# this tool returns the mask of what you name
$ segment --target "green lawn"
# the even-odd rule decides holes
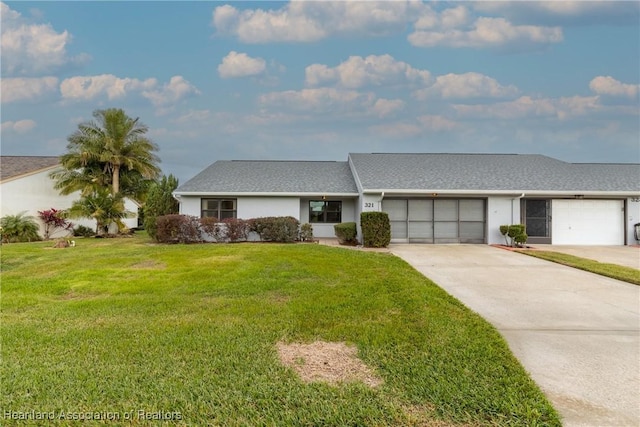
[[[638,285],[640,285],[640,270],[616,264],[603,263],[593,260],[562,253],[549,251],[525,250],[521,250],[517,252],[576,268],[604,276]]]
[[[51,249],[52,242],[2,245],[0,425],[43,425],[42,420],[16,421],[10,417],[65,411],[69,418],[99,412],[101,417],[120,417],[120,422],[108,421],[103,425],[159,425],[146,419],[164,415],[174,418],[163,425],[277,426],[494,425],[560,425],[557,414],[512,354],[495,329],[399,259],[391,255],[304,244],[155,245],[143,234],[130,239],[79,239],[75,248]],[[359,357],[385,381],[375,389],[358,382],[334,386],[319,382],[306,383],[277,359],[277,341],[310,343],[319,340],[356,344]],[[98,421],[66,421],[59,425],[97,425]]]

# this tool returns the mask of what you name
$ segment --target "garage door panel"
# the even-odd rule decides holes
[[[559,244],[624,245],[624,202],[620,200],[552,200],[552,244]]]
[[[407,222],[405,221],[390,221],[391,235],[393,239],[406,239],[407,237]]]
[[[410,199],[408,202],[408,217],[409,221],[433,221],[433,200]]]
[[[389,214],[391,228],[392,240],[431,243],[485,243],[486,213],[486,199],[453,199],[409,198],[407,199],[384,199],[382,204],[383,210]]]
[[[485,221],[485,215],[484,200],[463,200],[465,199],[459,201],[460,217],[460,221]]]
[[[434,239],[456,239],[458,236],[458,222],[445,222],[442,221],[434,223]]]
[[[485,226],[483,222],[460,222],[460,228],[459,233],[461,242],[484,242],[484,230]]]
[[[434,200],[434,221],[449,221],[458,219],[458,200]]]
[[[384,211],[388,213],[390,221],[395,221],[397,220],[402,221],[406,221],[407,215],[407,200],[383,200],[383,207]]]
[[[408,232],[410,237],[418,239],[428,239],[433,238],[433,223],[430,221],[409,221]]]

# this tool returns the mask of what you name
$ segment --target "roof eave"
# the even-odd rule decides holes
[[[594,191],[590,190],[554,190],[550,191],[546,190],[519,190],[515,189],[507,190],[481,190],[459,189],[435,189],[365,189],[362,194],[373,194],[398,195],[402,194],[415,195],[435,194],[442,195],[473,195],[496,196],[530,196],[554,196],[573,197],[577,196],[612,197],[640,197],[640,191],[612,191],[598,190]]]
[[[33,175],[58,168],[62,166],[59,164],[56,165],[54,165],[42,168],[17,175],[13,176],[0,180],[0,184],[20,179]]]
[[[359,193],[355,192],[210,192],[188,191],[176,191],[172,194],[177,197],[184,196],[191,196],[198,197],[203,196],[216,197],[220,196],[227,197],[308,197],[320,197],[324,196],[331,197],[358,197]]]

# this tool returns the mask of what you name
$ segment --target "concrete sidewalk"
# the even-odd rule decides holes
[[[501,249],[483,245],[391,245],[391,252],[402,258],[459,300],[493,324],[505,338],[513,352],[560,413],[565,426],[640,426],[640,287]]]
[[[616,264],[633,268],[640,269],[640,247],[636,246],[603,246],[551,245],[535,244],[531,247],[540,250],[558,252],[589,259],[595,260],[602,263],[607,263]]]

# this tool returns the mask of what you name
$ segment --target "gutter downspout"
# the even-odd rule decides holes
[[[520,222],[519,220],[517,221],[514,220],[514,201],[517,200],[521,200],[525,195],[525,193],[522,193],[521,195],[512,199],[511,208],[511,220],[512,224],[519,224]]]
[[[385,194],[384,190],[382,193],[381,191],[380,200],[379,199],[378,204],[379,202],[378,211],[382,212],[382,202],[384,198]]]

